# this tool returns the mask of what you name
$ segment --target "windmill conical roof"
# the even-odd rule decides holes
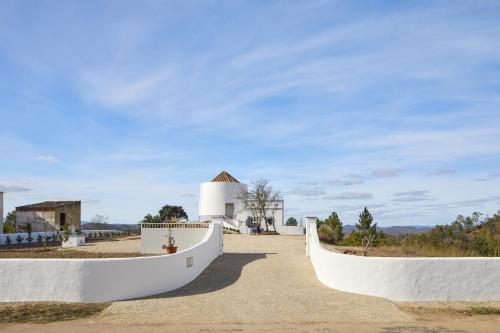
[[[216,177],[211,180],[211,182],[232,182],[239,183],[239,181],[227,172],[225,171],[223,171],[216,176]]]

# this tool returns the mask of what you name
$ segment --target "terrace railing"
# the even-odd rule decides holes
[[[183,229],[181,228],[188,229],[210,228],[209,227],[209,223],[141,223],[141,228],[174,228]]]

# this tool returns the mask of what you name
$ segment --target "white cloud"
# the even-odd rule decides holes
[[[3,192],[23,192],[32,191],[30,190],[32,189],[22,185],[4,185],[0,184],[0,191]]]
[[[429,201],[433,201],[438,200],[430,195],[430,191],[426,190],[413,190],[415,191],[398,192],[394,193],[395,198],[391,201],[396,202],[410,202]]]
[[[40,155],[36,157],[37,160],[42,161],[53,163],[58,162],[58,160],[55,156],[51,155]]]
[[[314,197],[315,196],[325,195],[326,193],[325,191],[319,188],[297,188],[293,190],[287,192],[287,194],[293,195],[304,196]]]
[[[351,186],[352,185],[362,184],[364,182],[360,179],[335,179],[337,180],[333,180],[325,182],[325,183],[333,185]]]
[[[454,168],[441,168],[432,171],[426,174],[427,175],[432,176],[447,175],[451,174],[456,173],[456,169]]]
[[[402,168],[384,168],[382,169],[377,169],[373,171],[372,172],[372,176],[378,178],[382,178],[397,177],[401,175],[406,169]]]
[[[141,102],[156,93],[160,85],[164,85],[167,79],[171,77],[170,72],[164,69],[144,75],[128,77],[124,77],[122,71],[118,74],[114,73],[107,73],[105,70],[82,73],[82,77],[84,84],[86,93],[88,97],[106,106],[118,107],[119,106],[126,106]]]
[[[373,195],[372,193],[362,192],[341,192],[343,193],[329,195],[325,197],[325,199],[334,200],[354,200],[369,199],[373,199]]]

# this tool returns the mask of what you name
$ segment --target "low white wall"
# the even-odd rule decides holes
[[[305,231],[303,225],[291,226],[278,225],[277,223],[276,227],[276,231],[281,234],[286,235],[304,235]],[[270,227],[271,229],[272,231],[272,227]]]
[[[317,233],[315,221],[309,221],[307,230],[306,251],[310,257],[318,279],[327,286],[338,290],[360,294],[384,297],[396,301],[500,301],[500,258],[461,257],[457,258],[407,258],[365,257],[336,253],[325,249],[321,246]]]
[[[89,302],[103,302],[128,299],[148,296],[170,291],[183,286],[195,279],[215,258],[222,254],[222,228],[220,224],[212,224],[200,244],[175,254],[149,257],[100,259],[0,259],[0,301],[4,302],[25,301],[38,301]],[[192,258],[192,266],[188,267],[187,262]]]
[[[170,229],[175,240],[175,246],[177,246],[179,251],[189,248],[198,243],[202,240],[208,231],[209,224],[192,224],[181,223],[177,224],[167,224],[172,226]],[[141,253],[155,253],[160,254],[165,253],[161,246],[167,243],[169,229],[165,227],[165,224],[146,224],[141,227]]]
[[[29,243],[27,242],[28,234],[26,233],[13,233],[9,234],[0,234],[0,245],[7,245],[7,237],[10,237],[11,245],[18,244],[16,239],[19,234],[23,239],[21,244],[25,244]],[[121,235],[125,233],[123,231],[115,230],[82,230],[81,232],[88,238],[90,233],[96,234],[101,233],[101,235],[108,233],[111,235]],[[32,232],[32,239],[33,237],[32,243],[38,243],[38,235],[44,235],[44,232]],[[46,234],[51,237],[56,233],[55,231],[50,231]]]
[[[19,235],[23,238],[21,244],[26,244],[28,243],[27,239],[29,234],[25,233],[11,233],[9,234],[0,234],[0,245],[6,245],[7,243],[7,237],[10,237],[11,243],[11,245],[19,244],[18,243],[16,239]],[[43,236],[45,232],[32,232],[32,239],[33,237],[32,243],[37,243],[38,236],[39,234]],[[47,235],[51,236],[56,233],[54,232],[47,232]]]

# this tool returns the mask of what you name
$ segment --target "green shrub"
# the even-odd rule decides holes
[[[20,235],[17,235],[16,240],[17,244],[19,245],[23,242],[24,238]]]

